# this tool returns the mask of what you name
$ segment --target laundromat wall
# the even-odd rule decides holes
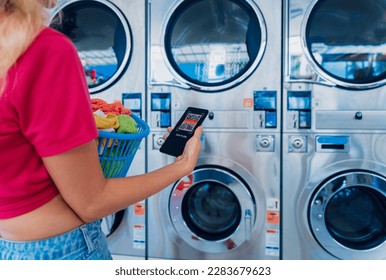
[[[159,193],[103,220],[103,225],[114,259],[386,259],[386,121],[386,0],[92,0],[58,0],[58,7],[51,11],[50,25],[70,37],[76,46],[84,66],[91,98],[100,98],[109,102],[119,100],[149,124],[151,133],[141,144],[128,176],[151,171],[174,161],[172,157],[159,152],[167,126],[173,126],[188,106],[203,107],[210,111],[203,125],[202,150],[195,171]]]

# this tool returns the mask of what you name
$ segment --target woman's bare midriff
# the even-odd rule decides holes
[[[18,241],[30,241],[43,239],[55,236],[72,230],[80,226],[84,223],[67,204],[60,195],[59,195],[50,201],[37,209],[23,215],[8,219],[0,219],[0,237],[7,240]]]

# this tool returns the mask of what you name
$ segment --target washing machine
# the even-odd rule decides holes
[[[358,133],[318,134],[289,138],[283,138],[283,145],[293,149],[284,155],[284,163],[288,166],[292,165],[292,172],[289,167],[284,169],[283,200],[283,259],[342,259],[351,260],[386,259],[386,165],[384,144],[386,140],[386,134]],[[302,142],[305,151],[297,153],[293,146],[295,141]]]
[[[384,142],[386,133],[386,126],[382,120],[386,117],[385,107],[386,97],[386,62],[385,58],[386,27],[385,22],[386,0],[359,1],[333,0],[289,0],[284,3],[284,49],[283,117],[282,206],[282,253],[283,259],[385,259],[385,229],[386,221],[383,213],[386,205],[384,184],[385,178]]]
[[[280,206],[279,195],[279,158],[277,153],[257,151],[257,147],[260,143],[255,132],[222,133],[212,132],[205,132],[203,139],[203,147],[196,168],[192,173],[176,182],[148,200],[149,235],[148,240],[148,259],[164,258],[169,259],[278,259],[280,246],[279,241]],[[280,149],[279,141],[268,143],[270,149]],[[166,164],[168,159],[163,158]]]
[[[149,1],[148,32],[148,104],[147,109],[151,131],[148,141],[148,172],[172,162],[176,159],[159,152],[167,126],[173,126],[188,106],[201,107],[209,110],[208,117],[203,124],[202,150],[195,171],[148,199],[147,209],[148,219],[148,259],[280,259],[280,172],[281,82],[281,1],[221,0],[182,0],[176,1]]]
[[[91,98],[100,98],[109,103],[120,100],[124,106],[131,109],[133,113],[145,119],[145,66],[146,57],[145,10],[146,6],[143,0],[133,0],[129,1],[119,0],[59,0],[57,6],[50,11],[51,15],[50,26],[58,30],[70,38],[75,45],[84,68]],[[119,258],[128,257],[145,258],[145,202],[143,201],[103,219],[103,228],[108,238],[110,251]],[[128,175],[141,174],[145,172],[145,141],[143,141],[131,165]]]

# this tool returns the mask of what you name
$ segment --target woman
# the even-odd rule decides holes
[[[198,128],[193,138],[189,140],[183,153],[175,162],[160,169],[143,175],[121,178],[107,179],[103,176],[95,143],[97,133],[91,109],[88,90],[83,69],[74,46],[69,39],[60,33],[44,26],[47,19],[44,7],[52,7],[55,1],[33,0],[0,0],[0,120],[0,259],[111,259],[104,236],[100,227],[100,219],[158,192],[180,178],[192,172],[196,164],[200,148],[200,136],[203,128]]]

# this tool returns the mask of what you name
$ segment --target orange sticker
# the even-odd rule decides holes
[[[267,222],[270,224],[279,224],[280,220],[280,215],[278,211],[269,211],[269,209],[266,213],[267,218]]]
[[[251,98],[244,98],[243,104],[244,108],[251,108],[253,105],[253,99]]]
[[[134,214],[139,216],[143,216],[145,213],[145,207],[144,203],[136,203],[134,206]]]

